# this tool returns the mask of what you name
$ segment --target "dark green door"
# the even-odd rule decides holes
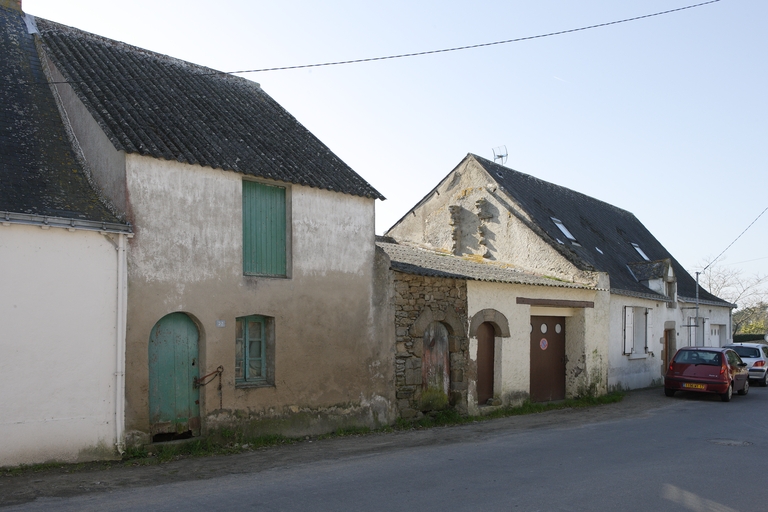
[[[199,434],[200,423],[199,414],[199,390],[193,384],[198,375],[198,328],[185,313],[173,313],[164,317],[153,327],[149,342],[149,401],[151,434],[180,434],[192,431],[193,435]]]

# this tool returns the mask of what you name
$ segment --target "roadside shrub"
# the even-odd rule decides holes
[[[752,333],[748,334],[734,334],[733,338],[733,342],[758,342],[765,341],[765,334],[757,334]]]

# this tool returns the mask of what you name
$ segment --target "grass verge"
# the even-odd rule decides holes
[[[214,432],[206,438],[197,438],[180,443],[171,443],[145,446],[126,450],[121,460],[73,464],[51,463],[18,466],[11,468],[0,469],[0,476],[11,477],[30,473],[53,472],[63,472],[67,473],[90,470],[109,469],[116,467],[155,465],[185,458],[235,454],[263,448],[348,436],[357,436],[381,433],[467,424],[512,416],[541,413],[560,409],[589,407],[620,402],[625,394],[617,390],[606,395],[595,397],[586,397],[546,403],[536,403],[526,402],[517,407],[501,407],[488,414],[480,416],[462,416],[453,409],[434,411],[415,421],[399,419],[394,425],[375,429],[364,427],[342,428],[330,433],[312,437],[291,438],[279,435],[248,436],[241,431],[232,429],[222,429]]]

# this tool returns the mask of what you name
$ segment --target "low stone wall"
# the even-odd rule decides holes
[[[430,409],[430,405],[422,402],[423,379],[422,370],[422,359],[424,352],[424,332],[432,322],[440,322],[447,328],[450,357],[450,404],[462,414],[467,414],[468,364],[468,339],[466,335],[467,317],[467,297],[465,280],[412,275],[394,271],[394,301],[396,336],[395,372],[397,405],[401,418],[414,420]]]

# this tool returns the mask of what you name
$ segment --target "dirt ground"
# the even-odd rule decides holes
[[[218,477],[231,474],[254,473],[280,467],[296,465],[322,460],[330,460],[353,456],[367,455],[413,447],[467,442],[492,433],[522,431],[535,429],[566,428],[651,414],[654,410],[673,405],[664,395],[660,387],[629,392],[620,403],[580,409],[566,409],[522,416],[516,416],[459,426],[344,437],[321,440],[309,440],[290,445],[266,448],[234,455],[188,458],[150,466],[105,465],[101,463],[88,464],[76,470],[72,468],[58,468],[37,472],[24,472],[17,476],[0,476],[0,507],[29,502],[39,497],[62,497]]]

